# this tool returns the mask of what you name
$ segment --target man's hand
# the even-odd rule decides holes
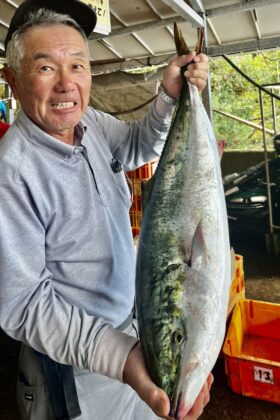
[[[188,66],[187,71],[183,74],[188,78],[189,82],[197,86],[199,91],[202,91],[206,85],[208,77],[208,73],[209,67],[208,63],[209,61],[207,56],[202,53],[198,55],[193,51],[189,54],[176,57],[170,61],[164,73],[163,77],[162,84],[166,92],[172,97],[176,99],[179,97],[182,86],[181,67],[189,63],[193,63]]]
[[[126,383],[131,386],[154,412],[158,416],[170,420],[172,419],[168,415],[170,411],[170,401],[165,391],[155,385],[152,381],[147,371],[140,343],[129,353],[124,368],[123,378]],[[204,408],[209,401],[210,397],[210,389],[213,382],[213,376],[210,374],[192,408],[185,416],[182,420],[196,420],[202,413]]]

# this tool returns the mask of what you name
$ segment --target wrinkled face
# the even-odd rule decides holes
[[[70,26],[60,25],[39,26],[30,28],[22,35],[25,48],[20,74],[16,74],[10,69],[9,83],[15,96],[19,100],[24,111],[36,125],[49,134],[67,143],[72,143],[75,124],[79,122],[88,104],[91,84],[91,78],[88,52],[84,40],[79,32]]]

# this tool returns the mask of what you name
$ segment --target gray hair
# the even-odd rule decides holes
[[[25,53],[24,44],[22,41],[22,34],[28,29],[36,26],[59,25],[61,24],[70,26],[77,30],[82,36],[85,42],[86,47],[89,54],[87,37],[82,29],[75,20],[70,17],[69,15],[57,13],[47,9],[42,8],[34,12],[29,13],[25,23],[13,33],[12,37],[8,44],[6,52],[7,65],[14,70],[19,74],[20,73],[21,63],[23,59]]]

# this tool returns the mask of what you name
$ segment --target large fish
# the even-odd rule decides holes
[[[136,307],[139,324],[140,337],[148,370],[156,384],[165,390],[171,401],[170,416],[180,420],[193,404],[217,359],[224,337],[230,285],[230,250],[226,210],[218,149],[212,127],[201,101],[196,87],[185,81],[168,137],[155,173],[144,191],[143,203],[144,207],[137,257],[136,294]],[[189,52],[180,33],[175,27],[175,38],[178,54]]]

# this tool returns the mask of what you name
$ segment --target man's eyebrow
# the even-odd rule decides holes
[[[86,55],[83,51],[78,51],[80,52],[71,53],[70,56],[75,56],[80,57],[82,58],[87,57],[87,53]]]
[[[34,60],[47,59],[52,59],[55,57],[52,55],[47,53],[41,52],[37,52],[33,57]],[[88,56],[82,51],[76,51],[78,52],[71,53],[68,55],[75,57],[85,58]]]
[[[51,58],[51,55],[50,55],[46,53],[41,52],[37,52],[33,57],[34,60],[37,60],[47,58]]]

